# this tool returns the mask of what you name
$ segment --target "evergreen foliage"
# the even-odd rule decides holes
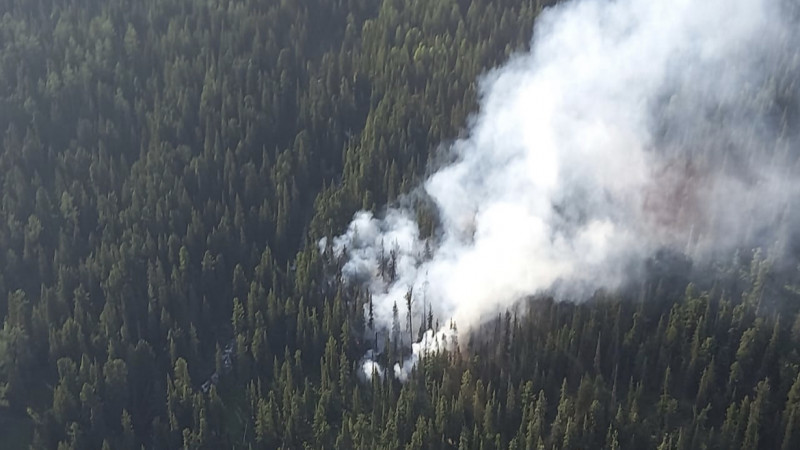
[[[545,5],[537,0],[308,0],[300,2],[161,0],[6,0],[0,10],[0,267],[0,434],[35,449],[244,448],[665,448],[798,448],[800,442],[800,316],[797,311],[800,271],[774,268],[762,252],[742,254],[696,288],[686,280],[653,276],[635,294],[603,295],[580,305],[533,298],[460,339],[460,351],[425,356],[404,385],[390,377],[359,380],[359,358],[374,345],[370,294],[342,283],[337,259],[316,242],[341,230],[356,210],[385,204],[420,183],[439,143],[456,138],[476,106],[476,78],[527,45],[535,16]],[[396,343],[407,342],[439,319],[429,315],[396,324]],[[419,220],[425,234],[432,233],[436,218],[423,208]],[[400,359],[402,347],[381,356],[386,364]],[[395,308],[410,308],[410,293]]]

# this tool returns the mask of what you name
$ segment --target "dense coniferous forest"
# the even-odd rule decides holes
[[[528,45],[536,16],[546,4],[530,0],[308,0],[304,1],[146,0],[5,0],[0,7],[0,362],[0,434],[5,448],[63,449],[374,448],[545,449],[604,448],[713,449],[800,448],[800,278],[797,268],[775,267],[768,250],[744,251],[696,281],[691,272],[661,271],[656,259],[648,279],[624,294],[601,293],[581,304],[531,298],[458,340],[457,349],[425,357],[405,384],[391,377],[359,377],[360,358],[373,343],[365,338],[367,293],[341,281],[341,262],[317,242],[342,230],[357,209],[376,209],[417,185],[438,154],[436,146],[458,137],[476,107],[478,76]],[[424,233],[432,233],[436,218],[425,210],[418,215]],[[389,365],[401,357],[388,351],[381,360]]]

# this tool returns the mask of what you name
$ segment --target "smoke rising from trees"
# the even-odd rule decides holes
[[[779,253],[790,247],[795,219],[792,204],[798,193],[796,154],[797,89],[790,79],[800,63],[792,9],[774,0],[711,0],[703,2],[651,0],[583,0],[567,2],[544,11],[536,22],[530,52],[518,55],[480,79],[480,110],[471,121],[467,135],[450,146],[454,161],[434,172],[421,187],[436,207],[439,226],[433,239],[421,240],[414,206],[389,206],[378,215],[359,211],[345,233],[331,241],[334,252],[347,260],[342,273],[352,282],[365,284],[371,293],[373,327],[382,334],[390,333],[394,322],[407,323],[406,295],[410,294],[414,336],[428,310],[444,324],[415,345],[412,361],[394,369],[401,379],[422,351],[440,346],[443,336],[452,340],[451,320],[463,331],[526,296],[548,291],[559,298],[582,299],[601,288],[613,289],[632,279],[647,258],[663,247],[682,252],[697,260],[718,257],[740,246],[765,246]],[[369,356],[364,366],[370,372],[377,367]]]

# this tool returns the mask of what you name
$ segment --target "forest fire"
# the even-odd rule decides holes
[[[704,233],[708,221],[707,212],[703,207],[704,201],[703,196],[710,183],[710,171],[703,169],[689,159],[678,158],[665,161],[653,168],[650,182],[645,186],[642,202],[642,209],[646,227],[650,227],[655,237],[666,245],[691,245],[691,240]]]

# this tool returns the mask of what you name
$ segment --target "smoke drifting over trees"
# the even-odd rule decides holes
[[[0,16],[0,448],[63,449],[353,448],[384,449],[792,449],[800,448],[800,275],[795,186],[800,75],[796,11],[784,3],[613,0],[557,3],[553,0],[321,0],[254,2],[219,0],[7,0]]]
[[[795,11],[780,2],[744,0],[677,1],[623,0],[614,2],[583,0],[567,2],[544,11],[537,20],[530,52],[516,55],[480,80],[480,111],[470,122],[468,134],[450,147],[454,161],[434,172],[416,194],[376,215],[359,211],[345,233],[331,241],[334,252],[347,260],[342,273],[354,283],[365,283],[371,291],[375,329],[386,332],[391,329],[395,303],[403,317],[407,312],[403,298],[411,291],[413,317],[425,316],[427,307],[446,324],[451,319],[464,330],[526,296],[548,292],[560,298],[581,299],[601,288],[613,289],[637,277],[645,260],[662,248],[683,252],[699,262],[722,256],[739,247],[762,245],[779,255],[792,245],[790,231],[798,221],[791,205],[798,192],[796,137],[790,125],[797,121],[797,88],[791,81],[798,64]],[[439,222],[433,239],[420,238],[413,197],[427,196],[435,204]],[[429,334],[414,352],[440,345]]]

